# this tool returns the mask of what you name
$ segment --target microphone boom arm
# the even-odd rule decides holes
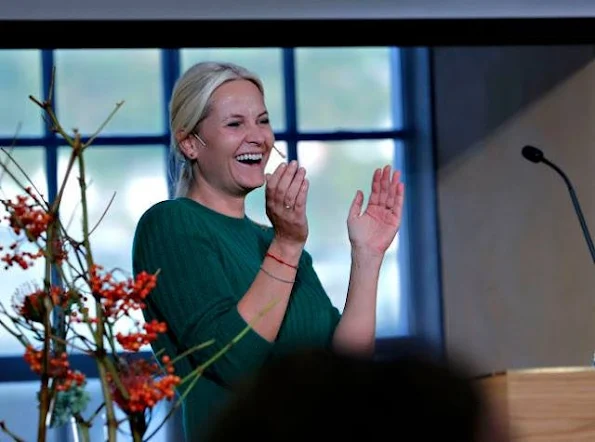
[[[541,161],[546,164],[558,173],[563,179],[567,186],[573,205],[578,217],[582,230],[584,236],[588,246],[593,261],[595,264],[595,247],[592,240],[579,203],[578,198],[572,185],[569,179],[565,173],[557,166],[545,158],[542,158]]]

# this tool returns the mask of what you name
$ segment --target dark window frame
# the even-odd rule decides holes
[[[310,140],[330,141],[390,139],[404,144],[403,157],[407,189],[407,206],[402,227],[406,245],[400,248],[401,271],[408,310],[409,335],[430,343],[441,356],[444,351],[444,344],[441,303],[435,168],[434,155],[430,49],[414,47],[390,47],[392,85],[401,85],[400,92],[391,87],[391,104],[393,114],[399,106],[403,119],[403,128],[391,130],[308,132],[299,131],[297,121],[295,46],[282,48],[284,95],[286,110],[285,130],[276,132],[276,140],[287,142],[288,160],[297,159],[297,143]],[[18,148],[41,146],[45,148],[45,165],[48,183],[48,198],[53,199],[57,193],[58,179],[57,174],[58,148],[64,142],[46,127],[41,137],[20,137],[16,140],[0,137],[0,146],[14,144]],[[167,121],[167,103],[175,82],[180,74],[180,48],[161,48],[161,71],[163,84],[165,121]],[[122,146],[131,147],[149,144],[169,145],[170,135],[167,129],[160,135],[99,136],[94,142],[95,146]],[[33,381],[37,379],[20,355],[0,356],[0,382]],[[54,49],[41,49],[40,53],[42,62],[42,92],[45,97],[49,91],[54,60]],[[71,365],[92,378],[98,375],[92,360],[81,355],[71,355]],[[378,339],[378,353],[389,353],[391,338]],[[173,183],[168,181],[170,196],[173,191]],[[165,159],[164,166],[169,169],[171,165]],[[173,175],[167,170],[168,180]]]

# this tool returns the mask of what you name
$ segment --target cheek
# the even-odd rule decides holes
[[[268,130],[265,134],[267,145],[272,145],[275,141],[275,139],[274,134],[272,130]]]

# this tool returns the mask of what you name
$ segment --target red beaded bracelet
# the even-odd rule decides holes
[[[271,258],[275,260],[280,263],[297,270],[298,268],[298,266],[294,265],[291,264],[286,262],[280,258],[274,255],[267,251],[266,256]]]

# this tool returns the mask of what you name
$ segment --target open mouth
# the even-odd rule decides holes
[[[263,154],[259,153],[250,153],[248,154],[242,154],[235,157],[236,161],[240,162],[241,164],[248,165],[260,165],[260,162],[261,164],[263,158]]]

